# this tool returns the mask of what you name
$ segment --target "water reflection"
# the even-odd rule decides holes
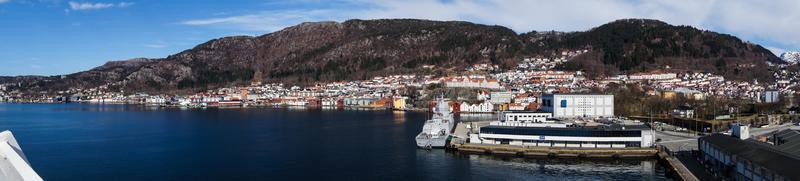
[[[466,179],[517,180],[670,180],[664,176],[664,168],[658,165],[656,159],[596,159],[574,158],[539,158],[503,157],[490,155],[466,154],[441,150],[426,150],[418,149],[416,153],[419,167],[429,172],[440,172],[444,175],[463,177],[455,180]]]
[[[322,180],[334,179],[357,180],[629,180],[663,180],[663,170],[652,160],[609,160],[601,161],[582,159],[533,159],[463,154],[441,150],[426,151],[416,148],[413,138],[419,133],[428,114],[421,112],[403,112],[364,110],[342,110],[267,108],[254,107],[231,109],[209,108],[205,110],[122,105],[61,104],[39,105],[0,105],[0,129],[12,129],[24,148],[34,168],[48,180]],[[491,119],[491,115],[463,116],[464,120]]]
[[[404,124],[406,120],[405,114],[407,113],[403,111],[392,111],[394,119],[393,123],[398,124]]]

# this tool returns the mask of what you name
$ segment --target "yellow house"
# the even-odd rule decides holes
[[[507,103],[502,103],[504,104],[500,104],[498,110],[501,111],[508,111],[509,109],[509,104]]]
[[[393,100],[393,109],[398,110],[405,110],[406,108],[406,101],[407,97],[394,97]]]

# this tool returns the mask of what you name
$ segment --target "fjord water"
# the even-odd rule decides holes
[[[67,104],[0,104],[0,130],[12,130],[33,167],[46,180],[512,180],[666,180],[663,169],[653,159],[619,160],[501,158],[489,156],[452,153],[441,150],[428,151],[416,149],[413,138],[419,132],[426,117],[426,113],[380,111],[334,110],[305,110],[262,108],[224,109],[166,109],[129,105]]]

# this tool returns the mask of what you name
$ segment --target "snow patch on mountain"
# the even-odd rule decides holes
[[[800,52],[798,51],[790,51],[781,54],[780,58],[789,63],[792,64],[800,63]]]

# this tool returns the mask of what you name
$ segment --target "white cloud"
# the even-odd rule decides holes
[[[29,67],[33,69],[41,69],[44,67],[38,64],[30,64]]]
[[[69,10],[95,10],[111,8],[123,8],[128,7],[134,4],[134,3],[127,2],[113,3],[99,3],[81,2],[77,2],[71,1],[67,3],[69,4]]]
[[[769,50],[774,54],[778,56],[779,56],[783,53],[788,51],[786,50],[781,48],[773,47],[764,47]]]
[[[565,1],[531,0],[454,0],[450,1],[430,0],[411,0],[405,1],[383,0],[345,0],[350,4],[357,4],[358,8],[342,9],[325,8],[321,9],[294,9],[279,11],[268,11],[250,14],[183,21],[184,25],[206,25],[226,27],[241,30],[270,32],[305,21],[343,20],[354,18],[366,19],[387,18],[414,18],[438,20],[461,20],[487,24],[495,24],[509,27],[520,33],[534,30],[583,31],[617,19],[628,18],[641,18],[656,19],[677,25],[689,25],[704,29],[736,35],[746,40],[762,40],[774,47],[784,47],[784,49],[800,48],[800,15],[800,1],[790,0],[777,0],[766,3],[758,1],[727,1],[707,0],[685,1],[662,0],[646,1],[612,0],[599,1],[589,0]]]
[[[134,5],[134,3],[130,2],[121,2],[117,4],[117,7],[122,7],[120,8],[128,7],[132,5]]]
[[[320,9],[316,10],[299,10],[277,11],[266,11],[254,14],[202,19],[191,20],[180,22],[181,24],[188,25],[205,25],[226,27],[234,29],[249,31],[255,31],[270,32],[279,30],[286,27],[294,25],[301,22],[328,20],[341,20],[341,17],[336,15],[335,11],[329,10]]]
[[[0,0],[0,4],[8,2],[10,2],[10,0]]]

